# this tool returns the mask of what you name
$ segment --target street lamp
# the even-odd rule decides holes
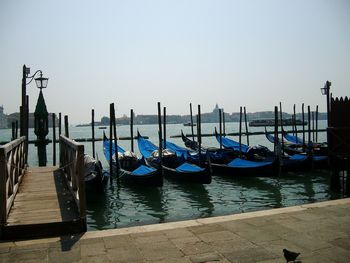
[[[322,95],[326,95],[327,105],[326,103],[327,109],[327,127],[329,127],[329,117],[330,109],[329,111],[330,106],[329,93],[331,84],[332,83],[327,80],[323,88],[321,88],[321,91]]]
[[[40,77],[36,78],[35,79],[36,84],[37,86],[40,90],[47,87],[48,79],[49,78],[43,78],[42,75],[43,75],[41,71],[40,70],[36,72],[40,72]]]

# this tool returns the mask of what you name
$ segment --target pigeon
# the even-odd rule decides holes
[[[287,263],[290,262],[295,262],[296,258],[301,254],[296,252],[295,252],[287,250],[288,249],[283,249],[284,256],[286,260]]]

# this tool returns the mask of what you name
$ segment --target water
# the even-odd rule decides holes
[[[211,185],[181,185],[165,180],[163,188],[135,188],[116,185],[117,181],[109,182],[106,186],[103,193],[88,193],[87,200],[87,221],[89,230],[104,229],[184,220],[216,216],[290,206],[338,198],[340,197],[329,190],[329,175],[327,171],[315,171],[304,173],[287,173],[278,178],[229,178],[214,174]],[[141,134],[149,136],[150,140],[156,143],[158,138],[157,131],[158,125],[142,125],[134,127],[135,132],[138,128]],[[91,127],[70,127],[70,138],[91,138]],[[167,125],[167,136],[180,134],[181,129],[186,133],[190,133],[190,127],[185,127],[181,124]],[[264,135],[250,136],[250,144],[260,144],[272,148],[272,144],[267,141]],[[96,153],[107,171],[108,166],[103,155],[102,142],[96,142]],[[37,165],[36,148],[31,144],[29,148],[29,157],[28,161],[30,165]],[[216,125],[217,129],[219,124],[202,124],[202,133],[212,133]],[[118,136],[129,136],[129,126],[124,126],[117,127]],[[218,145],[214,137],[203,137],[203,145],[214,146]],[[10,140],[11,130],[0,130],[0,141]],[[238,132],[238,123],[227,123],[226,132]],[[52,143],[47,146],[48,160],[48,165],[52,165]],[[118,141],[124,149],[130,149],[130,141]],[[86,153],[91,154],[92,143],[84,143]],[[326,132],[321,132],[318,137],[320,141],[326,141]],[[176,144],[183,145],[181,138],[169,139]],[[97,137],[102,137],[103,131],[96,128],[95,133]],[[250,127],[249,131],[263,131],[262,127]],[[325,128],[326,122],[320,120],[319,128]],[[30,139],[36,139],[32,129],[30,129]],[[243,138],[241,142],[245,143],[247,139]],[[136,152],[138,152],[136,141],[135,143]],[[48,139],[53,135],[49,134]]]

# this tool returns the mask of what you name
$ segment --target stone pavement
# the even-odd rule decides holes
[[[133,263],[144,262],[197,262],[286,262],[281,249],[285,248],[302,253],[298,258],[299,262],[350,262],[350,199],[341,199],[332,201],[234,215],[178,222],[144,226],[100,231],[92,231],[79,235],[54,238],[5,242],[0,242],[0,262],[129,262]]]

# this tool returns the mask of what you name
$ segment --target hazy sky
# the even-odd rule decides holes
[[[33,71],[41,69],[50,80],[44,94],[49,112],[68,114],[71,123],[89,122],[92,108],[96,111],[96,120],[109,113],[109,103],[114,102],[117,108],[117,116],[130,113],[130,107],[138,114],[157,114],[157,100],[167,107],[168,114],[188,114],[190,101],[194,105],[201,104],[203,112],[211,111],[217,102],[227,112],[238,112],[240,106],[246,106],[248,112],[270,110],[282,100],[285,111],[291,112],[295,102],[299,111],[303,102],[314,107],[317,103],[321,111],[325,111],[325,99],[320,92],[326,80],[332,81],[332,91],[335,96],[350,95],[350,0],[293,0],[228,1],[216,0],[131,1],[43,0],[0,0],[0,59],[1,93],[0,102],[8,114],[18,110],[21,100],[21,71],[24,63]],[[30,99],[30,111],[34,110],[39,91],[33,82],[27,88]]]

